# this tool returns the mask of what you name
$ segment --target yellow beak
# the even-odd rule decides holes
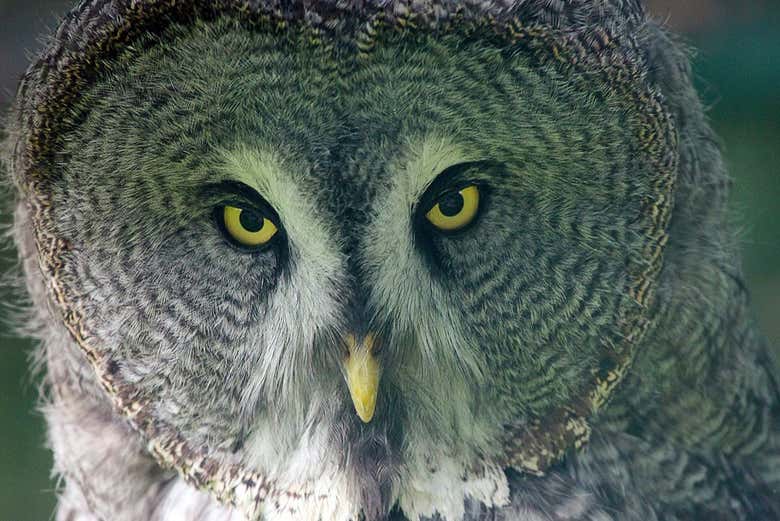
[[[349,354],[344,363],[347,384],[357,414],[363,422],[368,423],[372,420],[375,411],[380,375],[379,365],[373,353],[375,340],[373,334],[368,334],[359,342],[354,335],[348,334],[345,339]]]

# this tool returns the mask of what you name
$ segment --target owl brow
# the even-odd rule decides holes
[[[200,196],[207,201],[213,201],[214,204],[248,205],[269,212],[271,215],[276,216],[276,212],[266,200],[254,189],[242,182],[229,180],[206,184],[200,188]]]
[[[447,167],[439,174],[435,178],[426,189],[418,204],[421,209],[433,203],[435,199],[449,192],[459,190],[470,184],[485,180],[486,174],[504,171],[507,166],[502,162],[494,160],[478,160],[460,163]]]

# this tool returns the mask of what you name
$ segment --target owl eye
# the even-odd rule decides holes
[[[478,187],[475,185],[470,185],[457,191],[448,192],[440,196],[432,208],[426,213],[425,217],[434,227],[442,231],[449,232],[460,230],[464,228],[473,222],[478,213],[480,196]]]
[[[224,231],[230,239],[242,246],[250,248],[255,248],[263,246],[267,244],[275,237],[278,232],[277,226],[267,217],[258,211],[228,205],[223,207],[221,214],[222,223]]]

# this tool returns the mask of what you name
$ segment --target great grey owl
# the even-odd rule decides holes
[[[14,232],[32,302],[29,329],[39,339],[47,386],[44,409],[57,472],[64,480],[56,519],[87,521],[345,520],[531,521],[780,520],[780,421],[776,360],[752,323],[733,233],[724,216],[728,182],[715,139],[692,86],[686,52],[632,0],[84,0],[67,17],[22,80],[8,120],[6,157],[15,197]]]

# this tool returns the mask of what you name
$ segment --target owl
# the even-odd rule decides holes
[[[45,376],[44,411],[60,489],[56,519],[86,521],[478,521],[780,520],[780,405],[775,354],[754,326],[739,263],[736,235],[726,219],[728,181],[717,143],[691,82],[687,52],[633,0],[319,0],[84,0],[70,13],[23,77],[6,123],[5,165],[14,197],[14,235],[30,298],[28,331],[37,339]]]

